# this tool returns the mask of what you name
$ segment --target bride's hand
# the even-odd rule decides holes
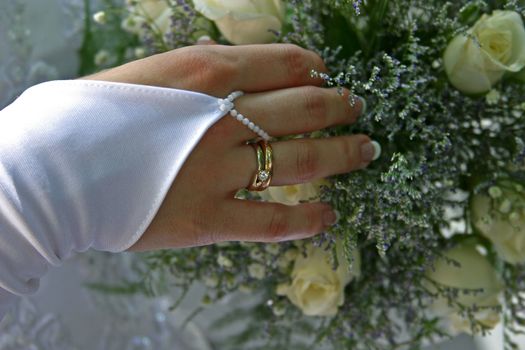
[[[236,109],[273,136],[283,136],[310,132],[333,126],[353,123],[361,113],[362,105],[360,101],[352,108],[347,100],[348,90],[343,98],[333,89],[321,88],[322,80],[310,77],[310,70],[327,71],[322,59],[315,53],[290,44],[238,46],[202,45],[187,47],[143,59],[84,78],[175,88],[196,91],[223,98],[235,90],[242,90],[246,94],[235,101]],[[142,250],[203,245],[233,240],[268,242],[307,238],[322,232],[336,222],[336,215],[330,206],[324,203],[307,203],[294,206],[235,199],[234,193],[250,184],[257,167],[255,150],[245,143],[257,136],[234,118],[224,117],[211,127],[194,149],[177,176],[153,221],[142,237],[131,249]],[[348,172],[366,167],[374,156],[374,148],[365,134],[321,139],[297,139],[272,143],[274,160],[272,185],[287,185],[303,183],[337,174]]]

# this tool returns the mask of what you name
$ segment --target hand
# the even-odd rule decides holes
[[[246,93],[235,101],[236,109],[273,136],[283,136],[310,132],[337,125],[350,124],[359,116],[363,106],[360,101],[353,107],[347,102],[348,90],[341,97],[334,89],[321,88],[323,80],[309,77],[311,69],[326,73],[326,68],[321,58],[315,53],[290,44],[271,44],[239,46],[201,45],[182,48],[140,60],[84,78],[191,90],[222,98],[237,89]],[[336,222],[336,216],[330,205],[323,203],[307,203],[294,206],[236,199],[234,195],[239,189],[247,187],[256,171],[255,151],[247,142],[257,135],[233,118],[226,116],[211,127],[191,153],[177,176],[152,223],[131,250],[144,250],[204,245],[225,241],[273,242],[307,238],[322,232]],[[348,172],[366,167],[372,160],[374,153],[368,137],[363,134],[322,139],[298,139],[272,143],[274,154],[273,186],[304,183],[317,179]]]

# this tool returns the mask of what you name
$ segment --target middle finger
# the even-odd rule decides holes
[[[277,137],[311,132],[338,125],[352,124],[363,113],[364,103],[362,99],[356,97],[352,106],[351,102],[352,98],[348,90],[344,89],[342,96],[337,92],[337,88],[322,88],[314,86],[305,86],[285,89],[268,92],[249,94],[235,100],[235,109],[241,114],[260,127],[270,135]],[[235,131],[234,143],[243,143],[255,137],[255,133],[230,114],[222,122],[229,125],[225,126]]]

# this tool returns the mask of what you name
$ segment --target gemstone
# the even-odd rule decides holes
[[[270,175],[269,174],[266,170],[263,170],[259,172],[258,177],[262,182],[263,180],[263,182],[268,180]]]

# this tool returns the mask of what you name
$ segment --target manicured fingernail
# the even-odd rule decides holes
[[[367,102],[363,97],[359,96],[358,97],[358,98],[361,102],[361,110],[360,115],[365,115],[367,111]]]
[[[324,212],[323,217],[323,222],[326,227],[329,227],[334,225],[338,220],[338,216],[335,210],[328,210]]]
[[[380,157],[381,153],[381,147],[379,143],[375,141],[370,141],[372,142],[367,142],[362,145],[361,146],[361,153],[362,161],[366,163],[376,160]]]
[[[197,39],[197,43],[209,41],[211,41],[211,39],[208,35],[204,35],[202,36]]]
[[[381,145],[376,141],[372,141],[372,144],[374,148],[374,156],[372,160],[374,161],[378,159],[381,155],[382,151]]]

